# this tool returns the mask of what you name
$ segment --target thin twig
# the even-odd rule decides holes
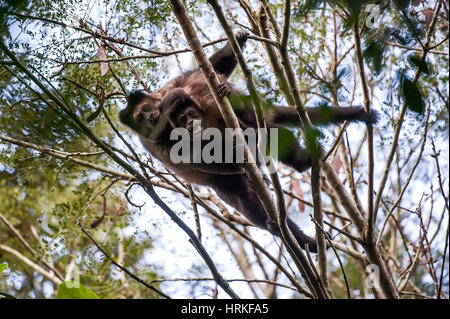
[[[161,291],[137,276],[135,275],[124,267],[116,262],[115,261],[110,255],[103,250],[103,249],[95,240],[85,229],[79,221],[78,223],[78,227],[79,226],[81,231],[88,237],[97,248],[106,258],[110,260],[111,263],[120,269],[127,274],[132,278],[146,287],[163,297],[167,299],[171,299],[172,298]]]

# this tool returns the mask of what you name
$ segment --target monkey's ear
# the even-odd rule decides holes
[[[132,122],[131,119],[131,114],[128,109],[127,107],[119,112],[119,118],[122,123],[126,125],[131,127]]]

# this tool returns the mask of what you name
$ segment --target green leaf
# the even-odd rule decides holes
[[[307,17],[310,13],[312,11],[317,10],[319,9],[323,2],[322,0],[306,0],[301,6],[295,5],[293,9],[293,15],[297,18]]]
[[[17,299],[17,298],[11,295],[4,292],[1,292],[0,290],[0,300],[3,299]]]
[[[58,286],[57,295],[57,299],[100,299],[96,294],[89,289],[78,282],[72,281],[65,281]]]
[[[418,113],[422,113],[425,108],[425,103],[422,94],[417,86],[417,84],[412,82],[406,75],[402,74],[400,76],[400,92],[407,106],[410,110]]]
[[[431,67],[430,67],[429,63],[427,63],[425,59],[421,59],[419,54],[412,54],[408,56],[408,60],[410,64],[417,67],[423,73],[428,75],[430,72]]]
[[[1,264],[0,265],[0,273],[4,273],[3,272],[7,267],[7,263],[3,263]]]
[[[363,56],[368,63],[371,63],[372,66],[376,75],[378,75],[380,72],[382,68],[383,57],[383,53],[385,49],[385,47],[384,43],[373,37],[367,39],[365,44],[366,44],[365,48],[363,52]]]
[[[318,128],[310,126],[306,131],[306,138],[305,143],[308,150],[312,158],[316,159],[319,158],[320,154],[320,147],[318,141],[319,139],[323,137],[323,134]]]

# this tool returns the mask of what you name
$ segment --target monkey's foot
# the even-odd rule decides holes
[[[220,83],[218,87],[218,93],[220,97],[224,97],[229,95],[231,91],[231,86],[227,83]]]

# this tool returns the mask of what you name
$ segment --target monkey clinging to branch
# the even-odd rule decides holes
[[[224,133],[226,126],[217,105],[200,70],[195,69],[178,76],[156,92],[148,93],[141,90],[133,91],[129,94],[127,107],[120,112],[120,120],[138,134],[141,141],[150,154],[160,160],[167,168],[191,183],[208,186],[215,190],[218,196],[246,217],[251,223],[276,235],[280,235],[276,221],[269,220],[257,195],[243,169],[242,163],[236,161],[228,162],[224,161],[212,162],[201,159],[199,162],[180,163],[172,158],[171,149],[178,142],[170,138],[173,129],[184,127],[193,135],[193,121],[201,121],[201,129],[215,128]],[[278,140],[269,143],[278,142],[278,160],[300,172],[309,168],[311,164],[311,156],[307,149],[301,147],[293,134],[286,126],[301,126],[296,108],[273,106],[265,114],[267,128],[278,128]],[[362,107],[337,108],[333,107],[306,108],[313,125],[325,125],[347,121],[358,121],[375,123],[377,119],[376,113],[366,113]],[[236,59],[229,43],[212,55],[209,59],[221,82],[219,93],[222,95],[239,96],[240,92],[227,80],[237,65]],[[253,108],[241,99],[238,107],[233,106],[242,129],[257,128],[256,119]],[[314,239],[303,233],[292,219],[288,218],[287,223],[302,248],[308,243],[310,252],[317,252],[317,245]],[[247,39],[247,33],[240,33],[236,36],[240,46],[244,46]],[[221,139],[222,148],[226,151],[225,139]]]

